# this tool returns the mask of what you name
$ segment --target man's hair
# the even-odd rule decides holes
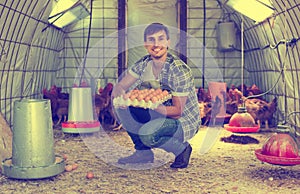
[[[148,25],[145,30],[144,33],[144,42],[146,42],[148,34],[149,35],[151,35],[158,32],[162,30],[165,31],[167,38],[168,41],[169,39],[169,31],[167,27],[160,23],[153,23],[149,25]]]

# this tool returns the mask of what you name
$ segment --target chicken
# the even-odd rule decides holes
[[[103,113],[105,109],[106,109],[109,104],[109,97],[101,95],[102,94],[95,94],[94,99],[95,107],[95,111],[97,116],[100,121],[104,121],[104,115]]]
[[[254,84],[252,86],[246,89],[246,95],[247,97],[255,95],[258,95],[262,93],[260,89]],[[257,96],[256,98],[262,99],[262,96]]]
[[[112,124],[113,130],[117,130],[121,129],[122,125],[118,125],[116,120],[115,115],[113,111],[113,107],[111,98],[111,94],[113,89],[113,84],[111,83],[109,83],[102,89],[100,94],[95,94],[95,105],[96,113],[100,122],[104,122],[109,121],[109,124]]]
[[[200,116],[201,120],[202,118],[206,118],[205,117],[209,111],[209,109],[211,105],[211,103],[209,102],[205,102],[202,101],[198,102],[200,112]]]
[[[114,108],[113,107],[112,102],[110,99],[109,104],[104,111],[104,118],[107,118],[107,120],[110,120],[110,124],[112,124],[112,130],[120,130],[122,128],[122,124],[118,124],[117,120],[115,116]]]
[[[239,97],[234,93],[234,89],[230,88],[231,89],[228,89],[226,94],[222,94],[227,97],[226,98],[225,104],[226,112],[227,113],[231,115],[237,112],[238,108],[239,101],[238,100]]]
[[[52,85],[49,90],[45,89],[44,88],[42,92],[43,94],[43,98],[45,99],[49,99],[51,103],[51,110],[53,125],[56,126],[62,122],[62,121],[66,121],[66,120],[68,113],[69,94],[67,93],[62,93],[61,90],[62,90],[61,87],[57,87],[56,85]],[[57,122],[53,122],[56,120],[57,118]]]
[[[209,102],[199,102],[200,116],[201,118],[205,118],[203,125],[205,125],[209,122],[208,121],[212,119],[213,121],[213,126],[215,123],[216,116],[220,111],[222,104],[221,100],[217,95],[215,101]]]
[[[198,90],[197,94],[198,102],[210,102],[211,100],[211,96],[209,91],[206,92],[204,88],[200,87]]]
[[[236,89],[235,88],[234,92],[238,99],[242,99],[237,103],[239,107],[240,106],[245,106],[247,110],[247,111],[254,119],[260,127],[263,121],[265,124],[265,128],[269,128],[269,122],[272,118],[275,111],[276,111],[277,105],[277,98],[274,98],[273,101],[269,102],[268,102],[265,100],[256,98],[250,99],[252,98],[248,98],[242,95],[242,92]]]
[[[67,120],[68,112],[69,100],[67,99],[59,99],[58,97],[57,102],[58,105],[56,110],[56,114],[58,118],[58,120],[54,126],[56,126],[60,124],[62,123],[60,122],[66,122]]]
[[[236,89],[243,92],[243,96],[248,96],[247,93],[247,86],[244,84],[240,84],[242,85],[239,85]]]
[[[59,87],[57,89],[57,98],[62,99],[69,99],[69,93],[62,92],[61,93],[62,89],[63,88]]]
[[[100,94],[96,94],[95,97],[95,102],[96,112],[100,121],[104,122],[105,116],[105,112],[106,112],[109,105],[110,105],[111,97],[111,93],[113,89],[113,85],[112,83],[108,83],[101,92]]]
[[[53,120],[56,116],[56,111],[58,106],[57,99],[57,95],[56,90],[50,90],[48,91],[47,89],[43,89],[42,94],[43,92],[43,99],[48,99],[50,100],[50,104],[51,110],[52,118]]]
[[[258,110],[255,113],[256,120],[259,126],[261,126],[262,122],[266,123],[265,124],[265,128],[268,129],[269,127],[269,123],[273,116],[277,108],[277,98],[275,97],[271,102],[267,102],[263,100],[259,99],[248,99],[251,100],[255,100],[255,104],[259,105],[258,106]]]

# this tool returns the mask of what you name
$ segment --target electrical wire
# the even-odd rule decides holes
[[[241,57],[241,83],[244,84],[244,18],[242,14],[241,17],[241,21],[242,19],[241,24],[241,50],[242,48]],[[242,93],[244,93],[244,89],[242,86]]]
[[[267,91],[260,94],[248,96],[244,99],[255,98],[260,97],[265,95],[269,93],[269,92],[273,90],[278,83],[280,79],[281,75],[284,71],[284,68],[282,68],[278,77],[274,85],[268,90]]]
[[[295,111],[291,112],[287,115],[285,120],[283,124],[285,124],[289,121],[289,117],[294,114],[299,114],[300,112],[300,111]]]
[[[279,46],[280,45],[284,44],[291,47],[295,46],[296,44],[300,39],[300,37],[296,38],[295,38],[284,40],[286,39],[281,40],[278,42],[272,45],[270,44],[260,48],[260,47],[250,49],[246,50],[244,50],[245,53],[259,50],[263,50],[269,48],[273,49],[277,49]],[[232,45],[229,46],[234,49],[236,51],[242,52],[241,49],[237,48]]]
[[[89,24],[88,33],[88,37],[87,41],[86,48],[85,56],[83,60],[83,64],[81,73],[79,83],[80,85],[82,82],[82,80],[84,76],[84,71],[85,69],[87,56],[89,48],[90,42],[91,33],[92,19],[92,14],[93,4],[93,0],[91,0],[90,3],[90,17]]]
[[[284,76],[284,72],[286,67],[285,60],[286,62],[287,52],[288,54],[287,50],[287,46],[286,49],[286,50],[284,58],[282,67],[279,75],[274,85],[268,90],[267,91],[260,94],[248,96],[245,99],[245,100],[251,98],[255,98],[263,96],[267,94],[275,88],[279,81],[282,75],[283,76]]]

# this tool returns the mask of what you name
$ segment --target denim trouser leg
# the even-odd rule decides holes
[[[146,113],[139,109],[129,108],[129,107],[125,109],[117,109],[115,110],[118,118],[126,130],[128,134],[132,140],[135,146],[135,149],[137,150],[141,150],[152,149],[148,146],[144,145],[140,138],[138,134],[139,132],[139,130],[146,121],[147,120],[145,120],[148,115],[142,115]]]
[[[175,119],[167,118],[157,118],[143,125],[139,131],[140,138],[144,145],[146,145],[150,147],[161,148],[169,152],[173,152],[176,156],[179,154],[186,148],[187,144],[183,142],[183,130],[179,121]]]
[[[179,121],[175,119],[167,118],[151,110],[147,111],[143,109],[137,108],[127,108],[125,109],[116,109],[117,116],[131,138],[135,146],[135,150],[144,150],[154,148],[160,148],[173,153],[176,155],[180,154],[186,147],[187,143],[183,143],[183,130]]]

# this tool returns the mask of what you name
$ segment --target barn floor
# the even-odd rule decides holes
[[[54,129],[55,147],[56,154],[67,156],[66,164],[78,164],[78,168],[70,172],[64,172],[54,177],[36,180],[22,180],[10,179],[3,175],[0,176],[1,193],[65,193],[69,194],[76,193],[182,193],[252,193],[259,194],[284,193],[295,194],[300,192],[300,165],[292,166],[279,166],[263,163],[255,157],[254,150],[260,148],[265,140],[272,132],[263,132],[237,135],[248,135],[259,140],[260,144],[246,144],[226,143],[220,140],[221,137],[227,137],[232,134],[222,128],[217,131],[209,131],[218,135],[215,142],[207,153],[203,153],[202,139],[208,140],[206,133],[209,129],[205,127],[200,130],[196,136],[191,142],[193,150],[189,167],[185,169],[174,170],[168,167],[175,157],[160,150],[155,150],[155,163],[147,165],[126,165],[120,166],[116,163],[117,159],[120,155],[128,155],[132,149],[132,145],[124,130],[116,131],[107,130],[88,135],[66,134],[62,133],[60,129]],[[87,179],[86,175],[88,171],[92,171],[95,176],[91,179]],[[214,142],[213,138],[215,135],[209,135],[212,137],[211,142]]]

